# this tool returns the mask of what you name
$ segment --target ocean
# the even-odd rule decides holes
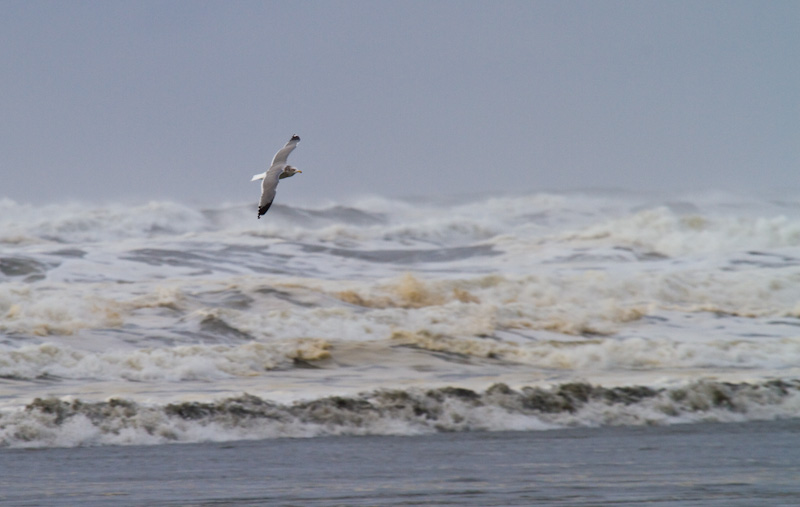
[[[798,431],[800,412],[800,200],[709,192],[667,197],[624,192],[588,191],[426,199],[361,198],[312,206],[277,204],[259,221],[252,203],[196,207],[166,200],[133,205],[73,203],[37,206],[0,198],[0,456],[79,456],[81,452],[146,453],[145,449],[207,449],[212,457],[226,448],[285,445],[334,446],[339,442],[382,442],[382,446],[462,442],[466,453],[488,439],[554,441],[553,436],[580,432],[587,445],[598,445],[612,434],[633,437],[654,430],[670,436],[702,433],[709,427],[736,428],[735,435],[746,435],[749,427]]]

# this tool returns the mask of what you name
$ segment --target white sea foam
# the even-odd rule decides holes
[[[119,204],[100,206],[89,206],[78,203],[54,204],[36,208],[26,204],[21,204],[5,199],[0,204],[0,241],[13,243],[49,241],[63,243],[76,243],[120,240],[126,238],[145,238],[162,235],[183,234],[207,229],[209,224],[201,212],[193,208],[170,202],[151,202],[143,205],[127,206]]]
[[[7,350],[0,350],[0,377],[20,379],[34,379],[44,377],[55,377],[69,379],[119,379],[139,382],[155,381],[213,380],[235,376],[250,376],[262,374],[268,370],[291,366],[294,360],[312,361],[328,358],[330,345],[322,340],[308,339],[298,339],[268,343],[249,342],[241,345],[190,345],[171,347],[125,349],[102,353],[81,351],[52,343],[24,346]]]
[[[671,257],[690,255],[727,253],[732,251],[770,249],[785,247],[796,247],[800,245],[800,219],[791,219],[784,215],[764,217],[748,217],[704,215],[700,213],[681,214],[663,206],[641,211],[631,215],[597,224],[581,230],[563,234],[566,240],[611,242],[618,245],[631,247]]]

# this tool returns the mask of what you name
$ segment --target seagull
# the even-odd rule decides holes
[[[276,188],[280,179],[287,178],[303,172],[287,164],[287,159],[289,155],[295,148],[300,139],[299,135],[293,135],[286,145],[275,154],[270,167],[266,172],[254,175],[250,181],[262,180],[262,191],[259,203],[258,218],[267,213],[276,195]]]

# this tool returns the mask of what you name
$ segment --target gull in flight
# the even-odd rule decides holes
[[[302,172],[287,164],[287,159],[289,155],[295,148],[300,139],[298,135],[293,135],[286,145],[275,154],[270,167],[266,172],[252,176],[251,181],[263,180],[261,197],[259,203],[258,218],[267,213],[276,195],[276,188],[280,179],[287,178]]]

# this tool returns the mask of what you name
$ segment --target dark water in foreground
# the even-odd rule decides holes
[[[396,437],[336,437],[149,446],[114,446],[33,450],[7,449],[0,451],[0,504],[5,505],[320,505],[608,505],[656,503],[660,505],[778,506],[800,505],[800,419],[772,422],[679,425],[667,427],[603,428],[528,432],[458,433]]]

